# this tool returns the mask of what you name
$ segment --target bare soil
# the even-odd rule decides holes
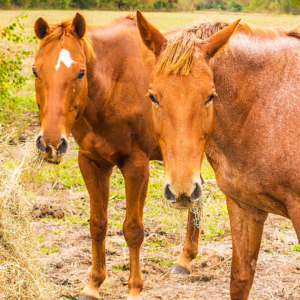
[[[158,299],[229,299],[230,268],[231,262],[231,237],[227,236],[221,241],[201,241],[199,247],[199,258],[192,263],[192,273],[188,276],[170,275],[170,266],[178,257],[182,250],[185,232],[183,228],[179,233],[173,234],[162,231],[159,222],[145,222],[145,226],[149,234],[146,238],[154,243],[158,241],[162,247],[149,247],[143,246],[141,253],[142,261],[141,265],[144,282],[143,299],[151,300]],[[41,195],[37,200],[33,214],[44,205],[48,205],[49,211],[56,209],[64,212],[64,217],[78,217],[82,220],[81,224],[56,220],[35,219],[32,223],[35,229],[45,239],[40,245],[45,245],[47,249],[59,249],[58,252],[47,251],[41,254],[41,260],[45,268],[45,272],[50,280],[58,289],[57,299],[77,299],[76,296],[87,282],[92,260],[90,233],[88,227],[89,217],[88,210],[89,204],[87,192],[75,192],[68,190],[55,190],[49,195]],[[300,299],[300,285],[299,281],[300,269],[300,262],[298,253],[288,251],[292,245],[297,243],[296,235],[289,220],[271,214],[266,223],[259,259],[257,266],[257,272],[250,299]],[[129,275],[129,254],[119,227],[114,225],[109,227],[106,246],[108,277],[100,291],[101,299],[126,299],[127,291],[127,282]],[[114,210],[126,210],[126,205],[124,201],[114,202],[109,218],[112,218]],[[44,216],[53,217],[51,213],[45,213]],[[178,242],[174,247],[174,241]]]
[[[89,229],[89,200],[87,192],[67,189],[60,183],[45,182],[41,184],[34,184],[31,188],[37,195],[32,212],[32,224],[39,236],[40,259],[44,267],[44,272],[56,294],[55,299],[77,299],[77,295],[87,283],[92,260],[91,245],[91,239]],[[185,236],[185,228],[176,233],[165,232],[161,223],[145,221],[144,223],[147,234],[141,250],[141,265],[144,287],[142,294],[143,299],[151,300],[158,299],[197,299],[214,300],[229,299],[230,272],[232,249],[230,232],[219,241],[204,239],[204,231],[199,246],[199,254],[196,260],[191,263],[192,272],[189,276],[171,275],[170,270],[172,264],[179,256],[182,250]],[[295,232],[290,221],[279,216],[269,215],[265,226],[255,279],[249,299],[300,299],[300,252],[291,251],[292,246],[298,243]],[[108,277],[100,289],[101,299],[126,299],[128,288],[127,283],[130,271],[129,260],[129,253],[120,227],[116,225],[109,225],[106,244],[107,266]],[[110,202],[109,221],[113,219],[117,212],[126,210],[126,201],[117,201],[113,198]],[[26,134],[36,134],[38,130],[35,123]],[[10,155],[18,157],[18,146],[13,146]],[[68,157],[75,157],[78,152],[74,150],[69,153]],[[147,220],[148,208],[146,200],[144,219]]]

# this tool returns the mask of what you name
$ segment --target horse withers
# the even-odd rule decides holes
[[[103,26],[87,26],[83,15],[77,14],[73,20],[50,26],[42,17],[37,20],[34,27],[36,36],[41,40],[33,68],[35,79],[37,103],[39,107],[41,130],[36,140],[37,147],[47,160],[58,163],[68,148],[68,137],[71,131],[79,148],[79,165],[90,196],[90,227],[92,242],[92,267],[88,284],[79,295],[80,300],[100,299],[98,290],[106,277],[105,240],[107,231],[107,209],[109,197],[109,181],[113,166],[119,166],[125,179],[126,197],[126,217],[123,228],[124,236],[130,251],[130,276],[128,284],[129,292],[128,299],[134,300],[141,299],[140,294],[143,284],[140,268],[140,248],[144,238],[144,230],[142,216],[149,175],[149,159],[162,159],[150,119],[151,101],[146,96],[150,75],[154,62],[154,55],[143,44],[140,38],[134,16],[130,15],[118,19],[109,25]]]
[[[288,30],[282,28],[272,29],[255,28],[240,22],[206,21],[190,26],[167,40],[138,12],[137,19],[142,41],[156,54],[156,64],[149,87],[154,124],[166,167],[167,184],[170,191],[175,197],[181,193],[189,195],[200,167],[204,151],[215,172],[218,185],[222,192],[226,195],[231,227],[233,250],[230,293],[233,300],[248,300],[256,268],[264,224],[269,212],[292,219],[299,241],[300,235],[300,163],[298,140],[300,136],[298,121],[300,113],[300,68],[296,65],[300,58],[300,32],[297,28]],[[183,253],[177,262],[178,267],[188,270],[191,257],[195,254],[197,245],[186,239]],[[190,225],[189,232],[194,231]]]

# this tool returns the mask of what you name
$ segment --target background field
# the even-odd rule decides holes
[[[227,20],[233,20],[239,18],[253,25],[274,26],[281,26],[292,27],[298,25],[300,22],[300,16],[292,15],[280,15],[240,13],[232,13],[216,11],[199,11],[195,12],[148,12],[143,13],[147,18],[152,23],[163,32],[193,23],[201,18]],[[28,18],[25,22],[25,29],[28,34],[33,34],[33,26],[34,22],[38,17],[42,17],[49,22],[59,22],[62,20],[74,17],[74,16],[78,10],[60,11],[62,10],[45,10],[43,11],[35,10],[33,11],[28,11]],[[81,10],[83,11],[78,11],[86,17],[88,24],[103,24],[118,16],[124,15],[124,12],[106,11],[95,11]],[[12,11],[0,11],[1,17],[1,24],[5,24],[7,22],[13,17],[25,11],[18,11],[14,10]]]
[[[224,195],[219,190],[215,182],[213,171],[205,159],[201,173],[207,182],[206,188],[211,191],[211,197],[204,210],[199,254],[192,264],[192,273],[189,277],[169,275],[170,266],[178,257],[181,252],[185,234],[186,211],[177,211],[167,206],[162,196],[163,178],[163,163],[152,162],[150,168],[151,179],[145,208],[144,221],[147,233],[142,249],[142,270],[144,281],[143,299],[229,299],[229,289],[231,254],[231,241],[229,223]],[[27,195],[34,203],[32,213],[32,224],[37,233],[38,252],[53,293],[52,299],[74,299],[87,281],[91,262],[91,241],[89,231],[89,205],[88,196],[77,164],[77,146],[71,136],[71,150],[60,165],[44,165],[30,185],[26,186]],[[256,278],[251,295],[251,299],[299,299],[300,295],[299,272],[300,268],[299,253],[296,236],[290,221],[271,214],[266,223]],[[102,299],[126,299],[129,270],[128,250],[121,231],[126,209],[123,177],[115,168],[111,181],[111,190],[109,210],[109,227],[107,241],[107,259],[108,277],[100,291]],[[11,100],[0,103],[0,124],[12,132],[12,144],[7,152],[7,164],[16,165],[20,159],[20,135],[30,141],[39,130],[37,110],[35,103],[33,77],[25,88],[15,93]],[[209,18],[226,20],[241,18],[253,25],[278,26],[294,27],[300,23],[300,16],[277,16],[253,14],[222,13],[209,11],[198,13],[145,13],[146,17],[163,32],[192,23],[202,18]],[[77,11],[30,11],[25,22],[25,34],[32,35],[34,22],[39,16],[52,23],[73,17]],[[81,11],[90,24],[103,24],[124,13],[96,11]],[[16,11],[1,11],[0,24],[6,24],[13,17],[21,13]],[[25,61],[24,72],[30,74],[34,56]],[[37,50],[37,44],[25,44],[21,47]]]

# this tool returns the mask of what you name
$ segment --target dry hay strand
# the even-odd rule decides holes
[[[194,214],[194,219],[191,221],[192,225],[191,223],[192,226],[200,229],[201,227],[201,220],[203,219],[204,213],[205,204],[210,202],[212,190],[212,188],[210,187],[208,182],[204,183],[203,181],[202,186],[203,193],[200,199],[190,210],[190,212]]]
[[[31,174],[41,166],[42,162],[37,154],[33,140],[19,147],[22,152],[22,158],[20,162],[16,163],[9,159],[9,152],[7,142],[11,135],[4,132],[4,128],[0,126],[0,229],[0,299],[49,299],[47,291],[43,282],[43,276],[41,272],[41,264],[37,258],[37,238],[33,232],[29,222],[32,206],[27,197],[26,198],[25,185],[27,184]]]

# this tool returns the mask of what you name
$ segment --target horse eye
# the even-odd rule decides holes
[[[215,92],[211,94],[208,99],[205,103],[205,105],[206,105],[213,101],[214,97],[216,94]]]
[[[159,103],[154,95],[150,94],[150,98],[152,102],[152,103],[159,104]]]
[[[82,79],[85,74],[85,71],[87,70],[81,70],[77,77],[78,79]]]
[[[38,78],[38,75],[35,68],[33,68],[32,71],[35,77]]]

